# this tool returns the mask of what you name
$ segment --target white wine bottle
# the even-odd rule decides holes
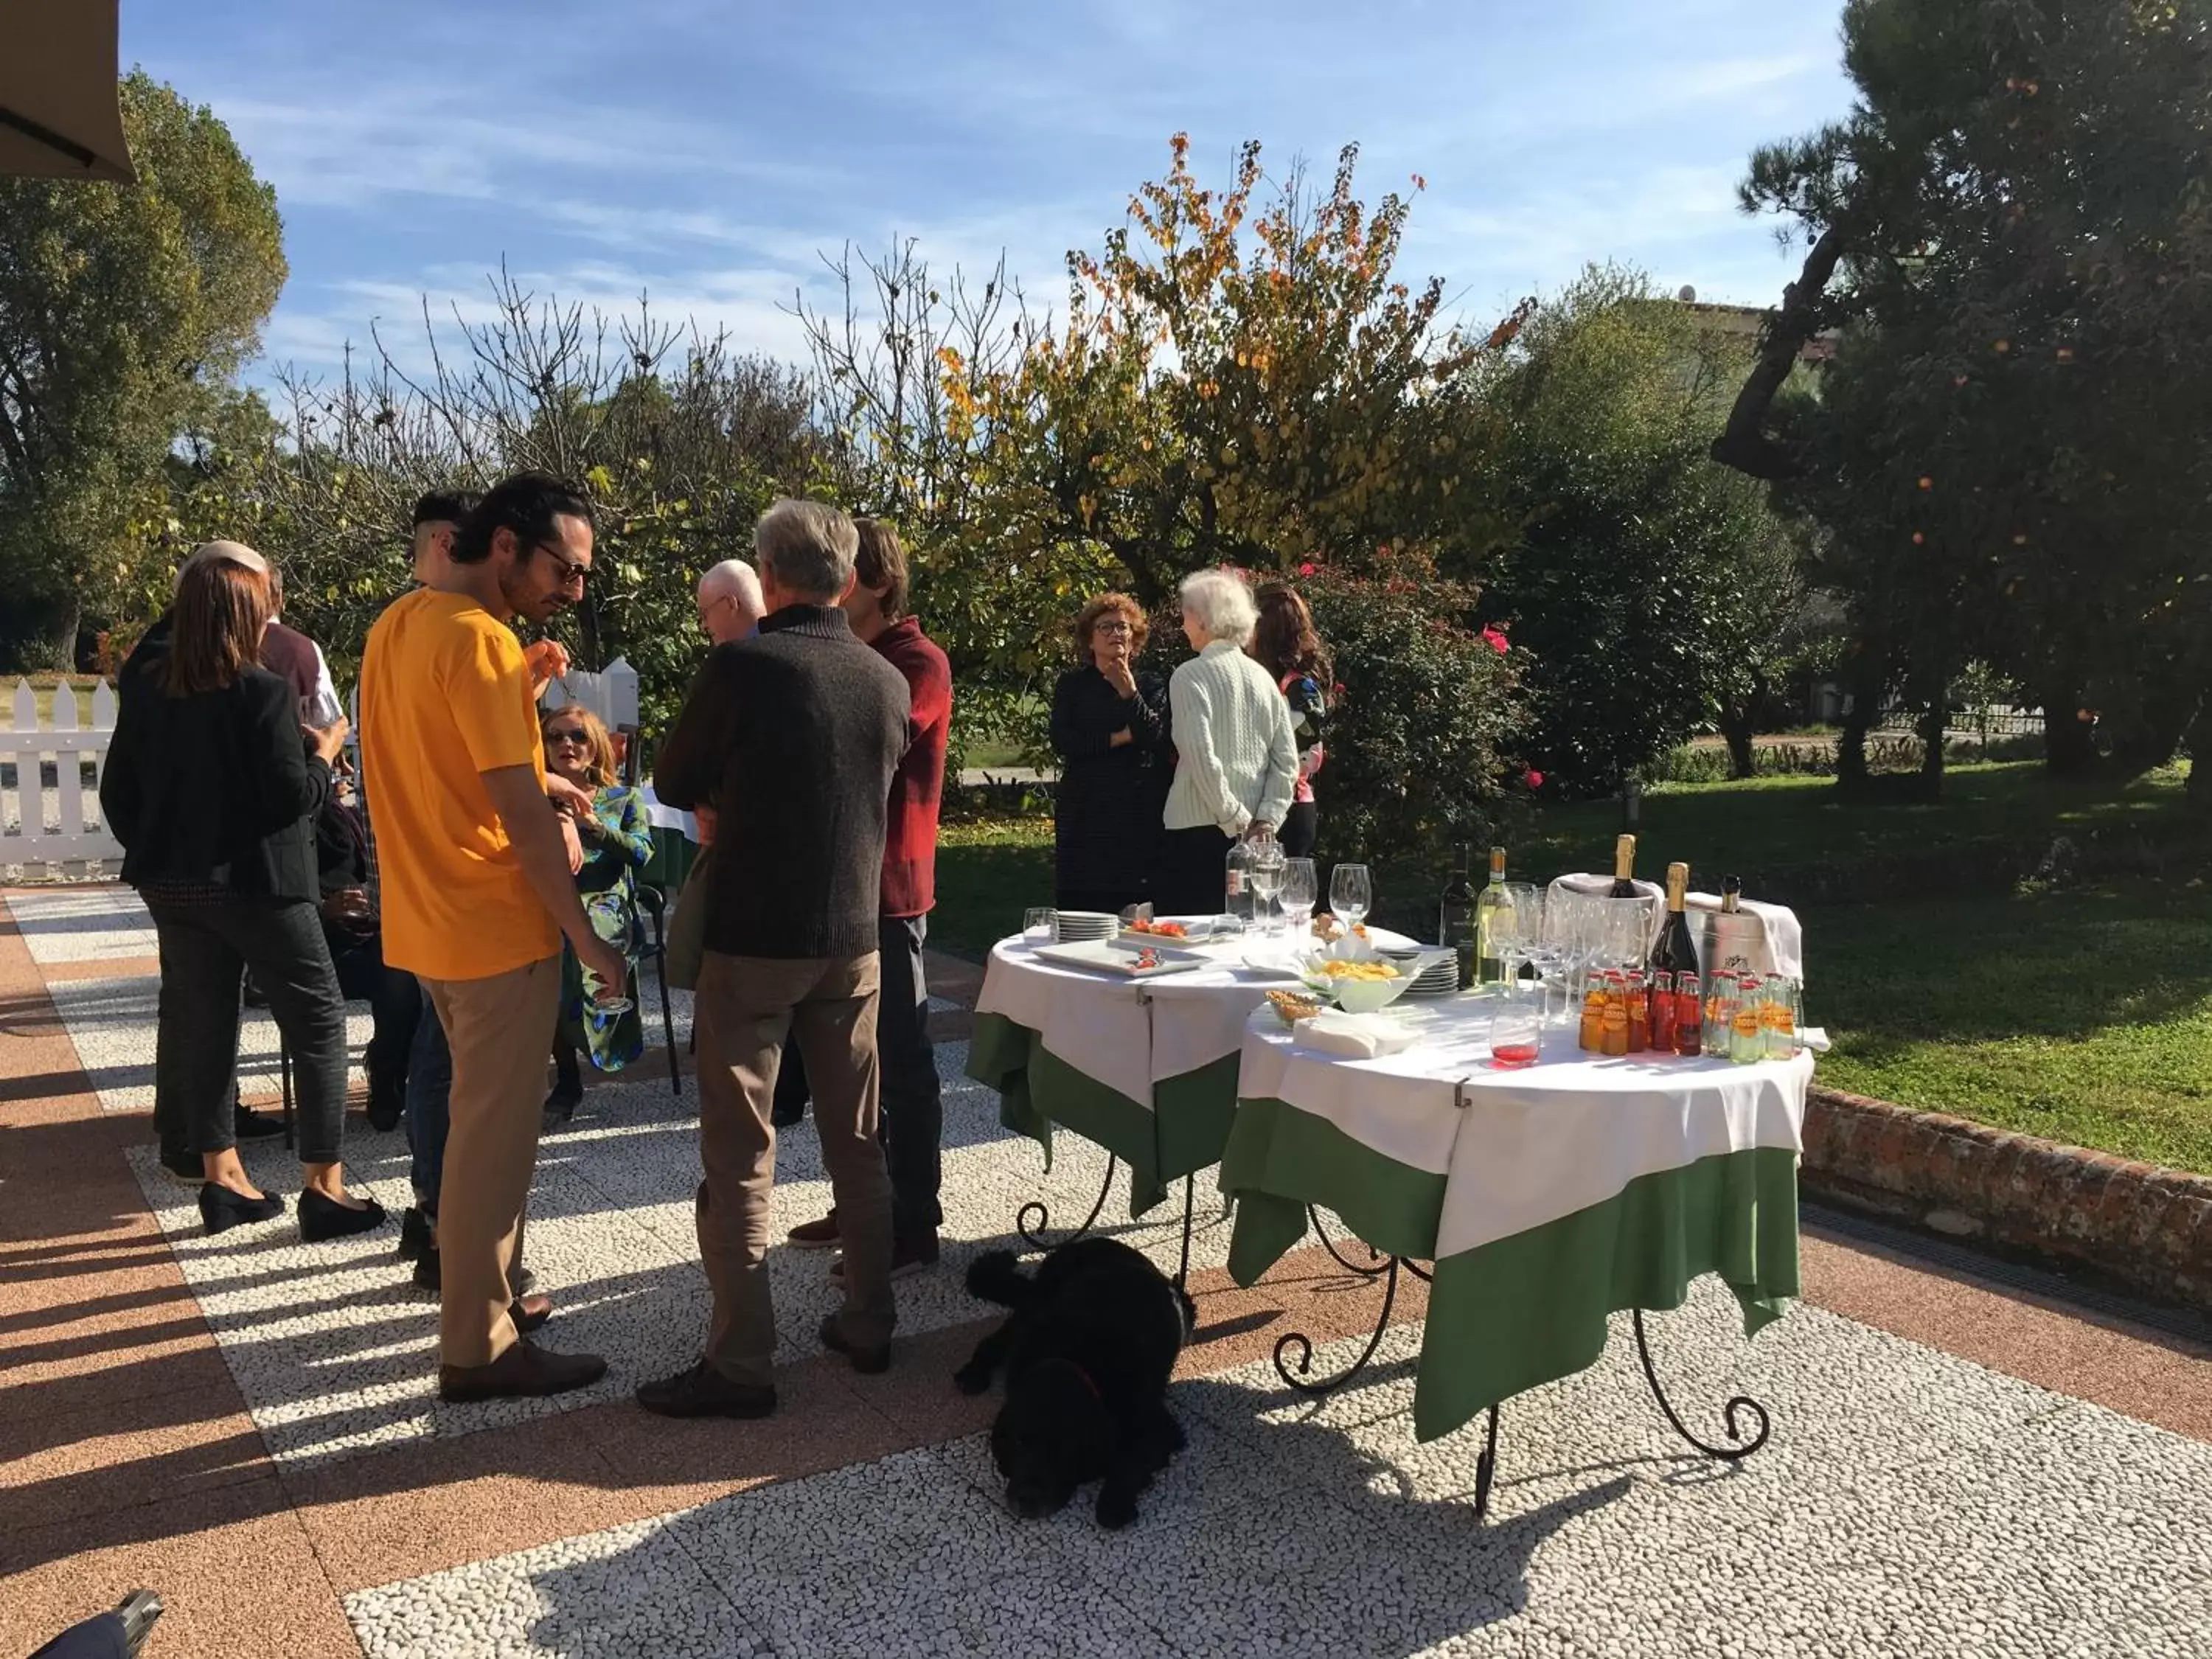
[[[1484,988],[1504,984],[1499,922],[1509,900],[1505,890],[1506,850],[1500,846],[1491,848],[1489,883],[1475,901],[1475,964],[1477,981]]]

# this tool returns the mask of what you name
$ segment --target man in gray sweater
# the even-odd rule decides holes
[[[640,1405],[665,1416],[762,1417],[774,1410],[775,1319],[766,1267],[775,1137],[770,1116],[780,1052],[787,1034],[805,1057],[845,1252],[845,1307],[824,1321],[821,1340],[864,1372],[887,1368],[893,1324],[890,1191],[878,1132],[879,1081],[876,1040],[878,885],[890,783],[907,743],[909,696],[902,676],[854,635],[839,605],[854,583],[858,532],[845,514],[817,503],[785,500],[763,514],[755,533],[767,614],[752,639],[715,647],[657,760],[655,787],[661,800],[711,822],[714,853],[702,898],[705,952],[695,999],[703,1178],[697,1200],[697,1231],[714,1304],[705,1355],[690,1369],[638,1389]]]

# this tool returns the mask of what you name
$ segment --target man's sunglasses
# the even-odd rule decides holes
[[[592,567],[588,562],[573,561],[566,557],[551,544],[542,541],[533,544],[532,551],[544,554],[558,568],[562,584],[581,586],[588,580]]]

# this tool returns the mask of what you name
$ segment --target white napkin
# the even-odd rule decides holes
[[[1757,919],[1765,939],[1771,971],[1802,982],[1805,978],[1802,925],[1793,911],[1786,907],[1762,901],[1739,899],[1741,911]],[[1720,912],[1723,901],[1720,896],[1695,891],[1686,894],[1686,909],[1692,914]],[[1698,922],[1692,921],[1693,932],[1698,931]]]
[[[1804,1027],[1797,1034],[1798,1039],[1806,1048],[1816,1053],[1827,1053],[1831,1046],[1830,1039],[1824,1028]]]
[[[1322,1013],[1297,1022],[1293,1030],[1297,1041],[1306,1046],[1354,1058],[1370,1059],[1402,1051],[1418,1041],[1419,1033],[1401,1023],[1372,1015],[1352,1015],[1339,1010],[1324,1010]]]

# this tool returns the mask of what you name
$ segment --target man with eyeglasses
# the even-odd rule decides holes
[[[741,559],[729,559],[715,564],[701,577],[696,588],[697,611],[702,628],[715,645],[734,643],[754,635],[766,611],[761,583],[752,567]]]
[[[522,473],[495,485],[459,528],[444,573],[386,609],[370,632],[361,677],[362,748],[367,787],[376,806],[385,957],[423,981],[448,1040],[453,1067],[437,1237],[441,1261],[441,1397],[449,1401],[547,1395],[590,1385],[605,1373],[601,1357],[554,1353],[526,1339],[551,1313],[546,1298],[518,1296],[515,1283],[524,1208],[533,1171],[547,1055],[556,1021],[563,933],[583,965],[611,985],[623,983],[628,964],[589,925],[572,879],[556,808],[589,810],[588,797],[544,774],[530,671],[511,621],[544,622],[580,596],[592,565],[593,532],[589,502],[570,486],[544,474]]]

